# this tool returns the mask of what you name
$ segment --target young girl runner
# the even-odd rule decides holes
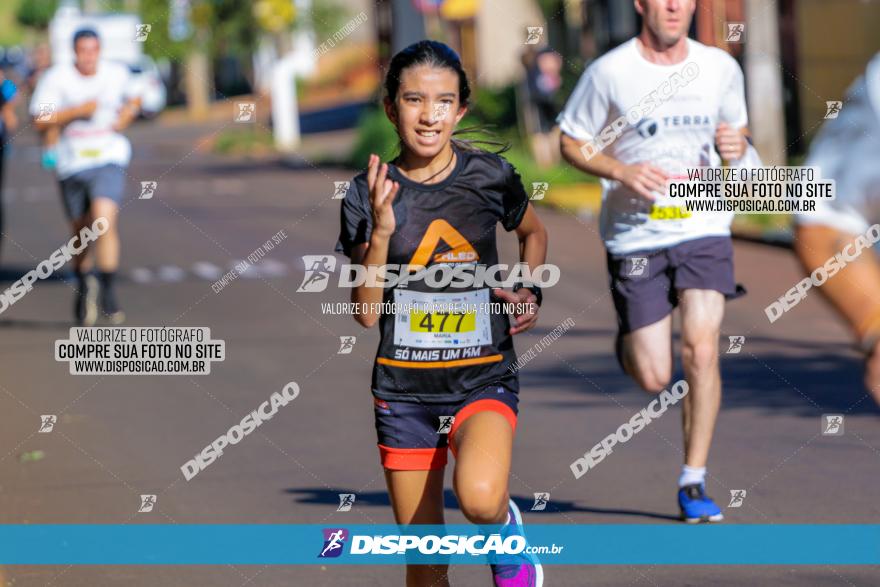
[[[518,385],[512,336],[534,326],[542,291],[529,283],[514,285],[514,291],[439,282],[444,273],[469,266],[498,264],[495,236],[497,223],[518,235],[521,260],[533,269],[545,262],[547,232],[532,207],[515,169],[503,158],[451,138],[467,109],[470,89],[458,55],[444,43],[423,40],[393,56],[385,82],[385,112],[400,136],[400,154],[391,164],[381,163],[378,155],[371,155],[368,170],[354,178],[342,204],[341,230],[336,249],[363,266],[413,265],[445,270],[407,283],[405,288],[361,285],[352,289],[352,299],[361,309],[355,320],[367,328],[379,323],[381,337],[371,378],[379,451],[397,524],[444,524],[443,480],[448,445],[456,457],[453,486],[463,515],[474,524],[504,524],[506,533],[521,534],[522,516],[507,492],[518,399]],[[537,560],[524,555],[508,564],[491,566],[496,587],[542,586],[544,572]],[[408,565],[407,586],[448,586],[447,565]],[[511,324],[506,313],[489,311],[489,302],[522,304],[524,311]],[[422,304],[426,311],[379,313],[381,302],[402,308]],[[472,313],[443,313],[443,305],[466,304]]]

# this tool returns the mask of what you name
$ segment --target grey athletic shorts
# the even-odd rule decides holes
[[[112,199],[118,205],[123,201],[125,185],[125,169],[119,165],[109,164],[103,166],[79,172],[60,181],[62,199],[69,219],[73,220],[82,217],[89,209],[92,201],[99,197]]]
[[[699,238],[663,249],[643,251],[622,255],[607,254],[611,290],[618,318],[620,335],[625,334],[659,321],[672,312],[678,304],[678,291],[684,289],[703,289],[719,291],[729,300],[745,295],[746,290],[735,282],[734,276],[732,243],[729,236]]]

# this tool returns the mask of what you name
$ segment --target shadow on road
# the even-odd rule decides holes
[[[739,354],[723,356],[721,362],[724,385],[723,409],[758,409],[770,412],[784,410],[785,414],[812,418],[823,413],[864,414],[880,415],[880,410],[863,388],[861,359],[849,345],[842,343],[825,343],[750,336],[746,348]],[[623,400],[624,396],[641,401],[650,397],[639,390],[635,383],[620,371],[612,354],[581,356],[538,366],[529,364],[520,373],[522,387],[553,387],[582,395],[615,398],[614,402]],[[565,402],[566,409],[578,409],[577,404]],[[673,381],[683,377],[680,370],[673,375]],[[558,406],[559,402],[551,402],[538,405]],[[594,406],[584,403],[584,409]]]
[[[339,494],[356,493],[356,498],[354,506],[391,507],[388,493],[384,491],[360,492],[350,488],[288,488],[283,492],[296,496],[295,501],[299,503],[317,504],[327,506],[340,504]],[[559,513],[572,513],[579,512],[613,516],[625,516],[647,518],[662,520],[679,521],[677,517],[665,514],[638,510],[583,507],[572,501],[554,499],[546,505],[547,509],[540,512],[530,512],[534,499],[530,496],[512,496],[514,500],[523,512],[527,511],[535,515]],[[450,489],[444,489],[444,505],[446,509],[455,510],[459,508],[454,492]]]
[[[5,282],[11,283],[20,279],[29,272],[35,269],[37,262],[32,266],[8,266],[0,267],[0,283]],[[39,279],[38,282],[66,282],[73,279],[73,272],[65,270],[56,272],[44,279]]]
[[[0,329],[15,329],[38,330],[55,330],[66,331],[74,325],[73,321],[47,321],[33,320],[9,319],[7,320],[0,320]]]

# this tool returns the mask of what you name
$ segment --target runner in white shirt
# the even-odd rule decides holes
[[[818,200],[815,212],[799,214],[796,218],[795,249],[805,268],[811,272],[839,254],[847,264],[837,275],[825,281],[820,289],[849,323],[866,354],[865,385],[880,404],[880,298],[876,295],[880,287],[880,261],[870,250],[870,241],[880,238],[880,228],[870,229],[880,222],[880,52],[868,64],[865,74],[855,81],[849,89],[838,117],[827,122],[813,142],[806,165],[818,167],[823,178],[836,180],[836,199],[830,202]]]
[[[131,156],[130,142],[121,133],[137,116],[141,99],[132,93],[135,87],[126,66],[100,60],[100,42],[95,30],[83,29],[74,34],[75,64],[56,64],[42,76],[33,94],[30,107],[36,129],[41,132],[55,128],[61,132],[57,148],[56,172],[60,183],[63,202],[74,234],[99,217],[107,217],[110,229],[97,240],[94,246],[98,280],[91,273],[92,262],[87,252],[74,257],[74,269],[79,281],[74,313],[77,323],[84,325],[94,324],[98,316],[99,281],[101,313],[112,323],[117,324],[124,320],[124,314],[119,307],[113,287],[114,277],[118,267],[120,245],[117,227],[117,211],[124,194],[125,171]]]
[[[742,72],[734,59],[724,52],[686,38],[695,7],[695,1],[636,0],[635,7],[644,19],[640,35],[604,55],[588,67],[559,118],[563,156],[575,167],[601,178],[604,194],[599,226],[607,252],[611,288],[619,323],[616,351],[622,367],[644,389],[655,394],[667,387],[672,375],[671,313],[679,305],[682,318],[682,363],[689,390],[683,402],[685,461],[679,481],[678,498],[682,516],[688,522],[723,520],[720,509],[705,493],[706,464],[721,397],[718,344],[725,300],[744,293],[734,280],[729,213],[690,213],[672,203],[665,192],[669,178],[684,177],[688,167],[721,165],[722,157],[733,165],[761,164],[747,140],[747,119]]]

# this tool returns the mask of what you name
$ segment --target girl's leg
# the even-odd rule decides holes
[[[480,525],[503,525],[510,522],[501,532],[522,535],[522,519],[515,505],[510,505],[508,486],[515,421],[515,416],[512,411],[506,414],[490,409],[476,412],[463,421],[450,440],[456,451],[456,465],[454,473],[454,486],[462,511],[470,522]],[[498,559],[491,566],[494,586],[541,587],[543,583],[543,570],[538,560],[533,556],[521,554]],[[508,512],[514,518],[509,521]]]
[[[455,431],[451,442],[455,445],[456,463],[454,473],[454,489],[463,513],[468,520],[476,524],[504,524],[507,520],[509,494],[508,486],[514,430],[507,418],[496,411],[478,411],[466,419]]]
[[[396,522],[400,524],[443,524],[443,490],[444,468],[432,470],[385,470],[386,481]],[[407,565],[406,576],[406,587],[448,587],[448,565]]]

